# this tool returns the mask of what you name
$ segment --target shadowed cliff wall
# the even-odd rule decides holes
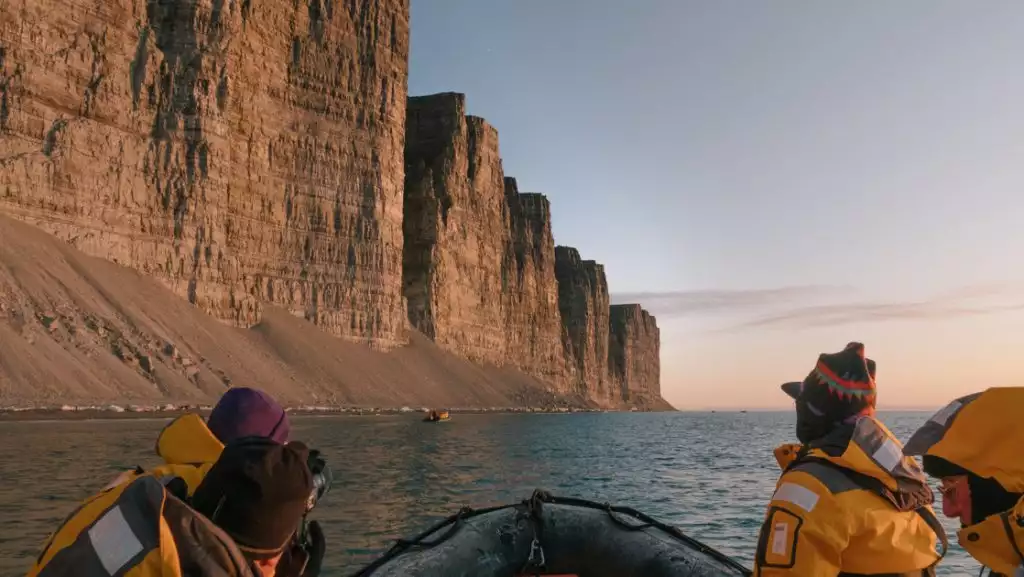
[[[576,395],[605,406],[619,406],[639,399],[641,406],[648,397],[660,402],[657,329],[652,316],[636,322],[632,312],[620,311],[613,321],[603,265],[581,258],[576,248],[555,246],[551,224],[551,204],[543,194],[520,193],[516,180],[503,175],[497,131],[483,120],[466,114],[465,96],[452,92],[409,98],[407,106],[405,164],[403,287],[410,324],[446,349],[478,362],[515,367],[548,383],[553,391]]]
[[[610,322],[608,359],[610,378],[618,387],[618,395],[626,402],[651,400],[660,396],[660,332],[655,318],[646,311],[638,304],[622,304],[610,306]]]
[[[512,243],[505,250],[512,253],[505,261],[504,276],[510,291],[506,302],[505,325],[508,348],[508,363],[557,386],[561,390],[565,390],[566,368],[562,335],[562,319],[559,308],[558,285],[555,272],[554,241],[552,232],[550,203],[542,193],[520,193],[515,179],[505,178],[506,201],[511,215]]]
[[[497,132],[481,119],[465,115],[464,97],[452,93],[409,99],[406,134],[405,245],[403,277],[411,324],[439,344],[478,362],[502,363],[506,354],[502,298],[509,288],[503,285],[503,260],[511,240],[510,219],[505,201],[504,181],[498,149]]]
[[[559,246],[555,250],[556,268],[559,290],[559,301],[566,342],[567,360],[571,368],[570,382],[574,389],[589,397],[604,401],[609,398],[607,362],[608,356],[609,307],[610,300],[603,266],[593,261],[582,260],[576,248]]]
[[[482,119],[465,115],[465,96],[447,93],[408,99],[406,154],[404,290],[408,302],[410,323],[441,345],[478,362],[513,366],[559,383],[565,368],[562,355],[549,206],[547,199],[538,194],[520,194],[514,180],[503,176],[496,131]]]

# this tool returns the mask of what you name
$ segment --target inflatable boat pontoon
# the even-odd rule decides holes
[[[379,558],[357,572],[351,577],[513,577],[523,575],[553,575],[589,577],[687,577],[750,576],[752,572],[730,558],[671,527],[633,509],[572,498],[555,497],[538,489],[530,499],[520,503],[476,510],[466,508],[411,539],[400,540]]]

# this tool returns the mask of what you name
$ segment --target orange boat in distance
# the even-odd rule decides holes
[[[446,421],[450,420],[450,415],[448,411],[441,411],[431,410],[423,420],[425,422],[439,422]]]

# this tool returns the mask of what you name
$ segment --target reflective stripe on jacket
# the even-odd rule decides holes
[[[166,491],[162,483],[153,476],[144,475],[89,498],[75,510],[50,538],[26,577],[254,577],[253,570],[229,537],[205,518]]]
[[[933,496],[916,461],[903,455],[900,443],[882,423],[873,417],[862,417],[854,424],[841,426],[825,438],[806,447],[784,445],[776,450],[777,461],[785,471],[777,483],[759,537],[755,561],[754,575],[765,577],[797,576],[914,575],[930,575],[941,556],[936,547],[946,539],[930,507]]]

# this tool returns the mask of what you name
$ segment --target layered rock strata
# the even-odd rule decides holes
[[[506,257],[503,275],[509,292],[506,300],[505,325],[508,356],[507,362],[530,374],[560,386],[564,382],[566,371],[558,286],[555,270],[554,243],[551,222],[551,209],[549,201],[542,193],[520,193],[515,178],[505,178],[506,199],[512,228],[512,243],[506,246]]]
[[[514,179],[504,177],[496,130],[480,118],[465,115],[465,98],[462,94],[446,93],[409,99],[406,136],[405,243],[403,278],[411,325],[444,347],[478,362],[514,366],[558,384],[563,378],[564,368],[549,203],[542,194],[520,193]]]
[[[337,335],[386,348],[405,341],[405,307],[401,295],[403,150],[409,35],[409,0],[310,1],[298,3],[204,0],[157,1],[117,0],[61,2],[0,2],[0,210],[41,227],[78,248],[156,277],[209,314],[244,327],[260,321],[262,301],[275,303]]]
[[[657,390],[657,328],[652,317],[610,309],[603,267],[568,248],[554,249],[550,204],[544,195],[520,192],[515,180],[504,176],[496,131],[482,119],[466,115],[464,96],[452,93],[407,99],[409,0],[306,1],[298,3],[263,3],[246,0],[102,0],[98,3],[0,2],[0,211],[43,229],[74,247],[153,277],[200,309],[229,324],[262,330],[276,321],[268,302],[335,335],[386,350],[418,339],[406,331],[410,324],[448,351],[481,364],[513,368],[547,383],[552,392],[575,394],[611,406]],[[112,347],[162,394],[169,395],[146,367],[153,358],[149,340],[95,341],[81,347]],[[78,326],[50,303],[40,309],[42,317]]]
[[[582,260],[577,249],[558,245],[555,249],[556,273],[559,290],[559,302],[565,337],[567,362],[570,366],[569,377],[570,384],[579,392],[589,397],[604,401],[609,400],[608,377],[609,293],[603,265],[591,260]]]
[[[629,401],[632,391],[658,391],[659,363],[648,364],[652,349],[657,356],[657,326],[648,314],[639,325],[627,313],[612,324],[609,294],[603,266],[591,260],[582,260],[576,248],[555,246],[551,228],[551,205],[544,195],[519,192],[515,179],[504,177],[496,130],[480,118],[466,115],[465,97],[454,92],[410,98],[407,105],[405,168],[403,284],[410,324],[446,349],[478,362],[516,367],[551,384],[553,389],[611,406]]]
[[[660,397],[660,332],[654,317],[638,304],[622,304],[610,306],[610,322],[608,356],[608,364],[611,382],[615,383],[618,388],[617,394],[624,402],[651,401]]]
[[[511,242],[511,231],[496,131],[480,118],[465,116],[464,99],[461,95],[442,94],[428,97],[409,99],[406,134],[406,151],[403,283],[412,325],[441,345],[477,362],[503,363],[506,353],[503,300],[508,291],[503,273],[506,248]]]

